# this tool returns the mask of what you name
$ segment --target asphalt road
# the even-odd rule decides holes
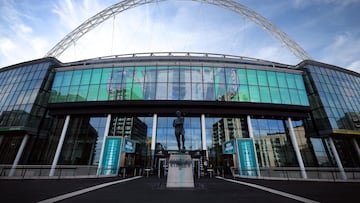
[[[298,202],[296,200],[251,187],[214,178],[207,178],[195,179],[195,189],[167,189],[165,185],[165,179],[158,179],[156,176],[147,178],[145,177],[130,181],[116,184],[66,199],[60,202],[154,202],[158,203],[167,202],[179,203],[206,202],[278,202]],[[4,203],[11,202],[36,202],[71,192],[112,181],[120,180],[122,178],[103,178],[101,179],[82,179],[60,180],[6,180],[0,179],[0,202]],[[284,181],[237,179],[239,181],[255,184],[296,195],[312,200],[320,202],[355,202],[359,199],[360,183],[326,182],[300,181]]]

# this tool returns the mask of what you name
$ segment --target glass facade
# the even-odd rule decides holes
[[[360,127],[360,78],[358,74],[307,62],[296,67],[257,64],[253,62],[216,62],[204,59],[204,63],[177,61],[142,61],[137,64],[135,57],[132,62],[110,61],[97,63],[63,64],[47,58],[0,70],[0,164],[12,164],[25,135],[30,135],[19,163],[26,165],[51,165],[63,131],[66,117],[70,117],[57,165],[88,166],[96,169],[99,164],[104,136],[113,136],[126,138],[134,142],[136,146],[135,153],[122,154],[121,166],[136,167],[156,167],[156,159],[177,150],[177,144],[173,124],[176,108],[184,112],[185,146],[188,151],[201,154],[201,159],[207,159],[209,167],[227,172],[239,162],[235,154],[223,154],[222,148],[224,143],[235,139],[250,138],[252,128],[255,151],[260,169],[269,169],[286,167],[299,168],[300,164],[296,154],[288,118],[290,118],[299,150],[305,167],[335,167],[337,164],[327,138],[321,137],[332,137],[344,167],[360,167],[360,159],[354,143],[359,143]],[[84,109],[74,109],[73,105],[84,105]],[[90,114],[85,109],[94,108]],[[105,102],[107,101],[131,101],[129,102]],[[143,112],[144,107],[152,110]],[[151,142],[155,135],[155,143]]]
[[[301,74],[240,68],[234,68],[183,66],[137,66],[133,67],[96,68],[77,70],[61,71],[61,68],[55,75],[50,102],[55,103],[85,101],[137,100],[167,100],[222,101],[245,102],[282,104],[308,106],[309,105],[304,84]]]

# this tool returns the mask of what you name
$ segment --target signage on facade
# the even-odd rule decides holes
[[[259,168],[258,166],[254,142],[252,139],[246,138],[240,138],[242,139],[237,139],[237,148],[238,148],[237,152],[239,161],[239,165],[240,175],[249,176],[258,176],[259,174]]]
[[[117,174],[118,172],[120,160],[121,151],[122,137],[108,136],[110,137],[106,137],[101,166],[101,170],[100,174],[103,175]]]
[[[135,153],[135,150],[136,144],[133,140],[125,139],[124,142],[125,140],[123,151],[126,153]]]
[[[235,144],[235,140],[230,140],[230,141],[223,143],[223,154],[234,154],[235,152],[236,147]]]

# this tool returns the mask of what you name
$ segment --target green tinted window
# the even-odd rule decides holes
[[[106,68],[104,69],[103,69],[102,73],[101,82],[102,84],[107,83],[109,82],[109,78],[111,78],[112,72],[112,68]]]
[[[61,85],[64,86],[69,86],[71,82],[73,71],[69,71],[65,72],[63,80]]]
[[[295,89],[290,89],[289,91],[291,99],[291,103],[294,104],[299,104],[300,106],[300,99],[298,95],[298,91]]]
[[[246,70],[244,69],[238,69],[237,72],[239,80],[240,85],[241,84],[246,84],[247,86],[248,82],[247,84],[247,79]]]
[[[249,85],[256,85],[258,84],[257,79],[257,77],[256,70],[247,70],[247,76]]]
[[[104,101],[109,100],[109,96],[106,84],[101,84],[99,88],[98,100],[100,101]]]
[[[268,86],[268,84],[267,75],[265,71],[257,71],[257,74],[260,87],[261,86]]]
[[[101,78],[102,70],[100,69],[93,69],[91,77],[91,81],[90,84],[99,84],[101,80]]]
[[[288,89],[284,88],[280,88],[280,92],[281,98],[283,104],[291,104],[291,100]]]
[[[286,88],[287,87],[286,76],[285,78],[285,73],[276,72],[278,84],[279,84],[279,87],[284,87]]]
[[[298,92],[300,99],[300,104],[303,105],[309,105],[307,94],[305,90],[299,90]]]
[[[53,85],[54,87],[58,87],[61,86],[63,77],[64,76],[64,72],[57,72],[54,79]]]
[[[276,73],[271,71],[266,73],[268,74],[267,75],[270,88],[271,87],[278,87],[278,85],[276,75]]]
[[[97,99],[97,97],[99,89],[99,85],[90,85],[89,88],[89,90],[87,98],[88,101],[96,101]]]
[[[268,87],[260,87],[260,90],[261,102],[267,103],[271,103],[271,99],[269,89]]]
[[[294,88],[295,90],[296,86],[294,76],[293,74],[286,74],[286,79],[288,87],[289,88]]]
[[[81,85],[85,85],[90,83],[91,74],[92,70],[83,70],[82,78],[81,81]]]
[[[258,86],[249,86],[250,97],[250,101],[253,102],[260,102],[260,97],[259,90]]]
[[[270,87],[271,99],[272,103],[277,103],[277,104],[281,103],[281,98],[279,90],[279,88],[274,87]]]
[[[71,85],[80,85],[82,74],[82,70],[77,70],[75,71],[74,71],[71,83]]]
[[[297,89],[305,90],[303,89],[305,89],[303,79],[301,75],[295,75],[295,81]]]
[[[88,90],[88,86],[86,85],[81,86],[79,87],[78,96],[79,96],[77,100],[80,101],[86,101],[87,99]]]

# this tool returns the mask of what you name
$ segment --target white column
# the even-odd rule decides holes
[[[340,158],[338,154],[332,138],[330,136],[328,139],[330,146],[330,147],[332,151],[336,162],[341,175],[342,179],[347,180],[347,177],[342,164]]]
[[[296,155],[300,169],[302,178],[307,179],[307,175],[303,161],[300,151],[295,134],[294,129],[293,127],[291,118],[289,116],[288,120],[289,128],[290,138]]]
[[[357,153],[358,158],[360,161],[360,149],[358,144],[356,138],[353,138],[352,141],[355,149]],[[1,145],[1,141],[0,143]]]
[[[103,139],[100,155],[98,166],[97,175],[100,175],[101,170],[101,166],[103,157],[104,150],[106,139],[107,135],[108,137],[109,131],[109,130],[111,122],[111,114],[108,114],[106,123],[105,130],[103,135]]]
[[[55,171],[58,161],[62,148],[65,137],[69,123],[70,119],[70,115],[67,115],[65,121],[62,131],[57,148],[55,154],[51,168],[49,175],[50,176],[54,176]]]
[[[247,122],[248,126],[249,136],[250,138],[254,138],[252,125],[251,120],[251,118],[249,114],[247,117]]]
[[[26,145],[27,141],[29,137],[29,136],[27,133],[22,140],[22,141],[16,156],[11,169],[9,173],[9,176],[13,176],[15,172],[17,166],[22,155],[24,149]]]
[[[202,146],[202,150],[206,150],[205,151],[207,150],[207,146],[206,131],[205,120],[205,116],[203,113],[201,116],[201,130]],[[206,153],[206,158],[208,158],[207,151]]]
[[[157,114],[154,114],[153,117],[152,135],[151,148],[151,166],[152,168],[154,164],[155,154],[156,140],[157,126]]]

